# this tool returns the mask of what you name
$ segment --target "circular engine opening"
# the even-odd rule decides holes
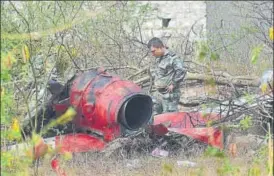
[[[153,106],[152,99],[150,96],[146,95],[135,95],[131,97],[125,102],[120,110],[119,116],[119,120],[127,129],[132,130],[137,130],[149,121],[152,115],[152,110]]]

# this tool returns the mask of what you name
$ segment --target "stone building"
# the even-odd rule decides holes
[[[142,30],[145,40],[148,40],[151,36],[160,37],[166,42],[170,45],[171,43],[167,41],[181,41],[182,37],[190,33],[190,38],[194,39],[198,36],[202,36],[206,30],[206,5],[205,1],[149,1],[152,8],[151,12],[145,18],[145,20],[142,26]],[[194,23],[196,24],[191,32],[190,30]],[[148,3],[145,1],[138,1],[143,4]]]
[[[152,36],[161,37],[168,46],[172,47],[176,47],[179,52],[178,47],[187,37],[191,41],[207,39],[208,41],[212,41],[211,45],[212,49],[217,50],[222,57],[234,59],[235,57],[244,58],[250,58],[252,48],[260,44],[265,45],[264,41],[259,39],[258,35],[252,32],[256,27],[254,24],[258,23],[258,20],[246,17],[253,15],[252,8],[262,9],[262,13],[271,21],[273,26],[273,1],[266,2],[264,1],[255,1],[263,5],[259,8],[258,6],[254,7],[254,4],[243,1],[148,1],[139,1],[140,4],[150,3],[152,9],[149,14],[145,17],[145,21],[142,25],[142,31],[144,40],[149,40]],[[272,25],[270,24],[265,24],[260,32],[268,35],[268,28]],[[265,53],[262,57],[270,59],[274,52],[263,51]],[[264,46],[267,51],[269,46]],[[268,11],[263,9],[268,8]]]

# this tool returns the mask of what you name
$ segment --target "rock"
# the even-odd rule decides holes
[[[167,157],[169,154],[169,152],[165,150],[162,150],[158,148],[156,148],[152,151],[151,155],[152,153],[152,156],[161,157]]]
[[[186,161],[177,161],[177,165],[180,166],[193,167],[197,166],[197,163],[185,160]]]

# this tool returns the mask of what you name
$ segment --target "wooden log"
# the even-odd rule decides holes
[[[211,75],[199,74],[192,73],[188,73],[186,76],[185,80],[193,80],[208,81],[211,79],[213,79],[216,84],[232,84],[236,86],[251,86],[255,87],[259,86],[260,82],[259,78],[255,77],[243,76],[238,77],[236,76],[223,77],[223,73],[219,75],[217,73],[215,76]],[[133,82],[137,84],[142,84],[147,83],[150,79],[150,77],[149,76],[145,76]]]
[[[133,77],[146,72],[149,68],[150,67],[146,67],[146,68],[140,70],[134,74],[129,76],[129,77],[126,78],[128,79],[132,79]]]

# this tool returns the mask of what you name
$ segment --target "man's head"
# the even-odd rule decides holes
[[[165,48],[162,41],[158,38],[155,37],[151,39],[148,43],[148,47],[150,50],[153,56],[158,57],[163,56],[165,52]]]

